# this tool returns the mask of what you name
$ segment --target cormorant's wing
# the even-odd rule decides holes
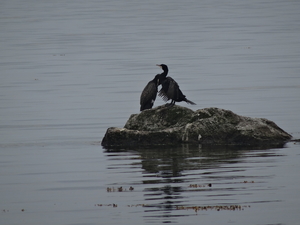
[[[160,90],[158,95],[166,102],[170,99],[168,95],[167,94],[169,87],[170,82],[168,78],[170,77],[168,77],[161,83],[162,87],[161,90]]]
[[[169,86],[167,94],[168,95],[170,99],[177,100],[178,100],[179,97],[181,92],[179,88],[179,86],[177,82],[173,79],[170,76],[169,78]]]
[[[161,97],[162,97],[162,98],[166,103],[169,99],[168,97],[162,88],[161,90],[160,90],[158,95]]]
[[[148,102],[152,102],[153,103],[155,101],[157,93],[157,87],[155,83],[151,81],[146,85],[146,86],[143,91],[140,98],[140,104],[142,105]]]
[[[184,95],[180,89],[178,84],[174,79],[170,78],[170,82],[168,91],[167,95],[173,97],[170,97],[172,100],[180,102],[183,101],[185,101],[190,104],[195,105],[196,105],[195,103],[187,99],[185,95]]]
[[[164,101],[167,101],[171,99],[177,102],[185,101],[190,104],[195,105],[195,103],[187,99],[180,89],[178,84],[173,78],[169,77],[168,77],[161,83],[162,87],[160,91],[159,92],[159,96],[161,96]]]

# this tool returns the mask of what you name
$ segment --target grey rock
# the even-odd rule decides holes
[[[280,128],[272,121],[262,118],[253,118],[236,115],[233,111],[216,108],[210,108],[200,109],[196,111],[176,105],[172,107],[161,106],[151,109],[145,110],[138,114],[131,115],[124,127],[120,128],[112,127],[108,129],[102,141],[103,147],[124,146],[160,146],[177,145],[181,143],[209,145],[229,145],[258,146],[265,145],[272,146],[283,145],[293,137]]]

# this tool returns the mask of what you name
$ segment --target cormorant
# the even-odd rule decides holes
[[[159,82],[159,75],[156,75],[153,80],[149,81],[148,83],[142,92],[140,98],[140,111],[142,111],[146,109],[151,109],[153,105],[157,95]]]
[[[184,101],[190,104],[195,105],[197,105],[195,103],[187,99],[185,95],[184,96],[182,92],[180,89],[178,84],[174,79],[170,77],[166,77],[168,73],[168,69],[167,65],[163,64],[159,65],[156,65],[162,68],[163,72],[164,73],[159,74],[159,84],[163,85],[162,86],[161,90],[159,91],[159,95],[164,101],[168,101],[170,99],[172,100],[170,104],[170,106],[174,105],[176,103],[174,102],[179,102]]]

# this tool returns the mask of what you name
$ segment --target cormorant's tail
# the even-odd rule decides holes
[[[185,99],[184,102],[185,100],[188,104],[195,105],[197,104],[185,98]]]

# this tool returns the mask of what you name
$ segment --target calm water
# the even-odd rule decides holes
[[[224,147],[210,149],[199,146],[179,146],[175,149],[129,149],[123,150],[103,149],[100,144],[107,128],[111,126],[123,127],[130,114],[138,113],[140,93],[148,81],[161,71],[155,64],[166,63],[169,67],[171,76],[176,79],[185,95],[198,105],[189,107],[194,110],[207,107],[217,107],[231,110],[237,114],[254,117],[263,117],[272,120],[296,138],[300,138],[300,13],[300,1],[242,1],[232,0],[224,2],[219,0],[155,1],[63,1],[14,0],[0,2],[0,176],[0,224],[144,224],[151,223],[158,224],[166,222],[181,224],[299,224],[300,144],[292,141],[280,149],[228,149]],[[238,206],[237,210],[226,210],[225,206]],[[163,104],[162,99],[157,99],[155,105]]]

